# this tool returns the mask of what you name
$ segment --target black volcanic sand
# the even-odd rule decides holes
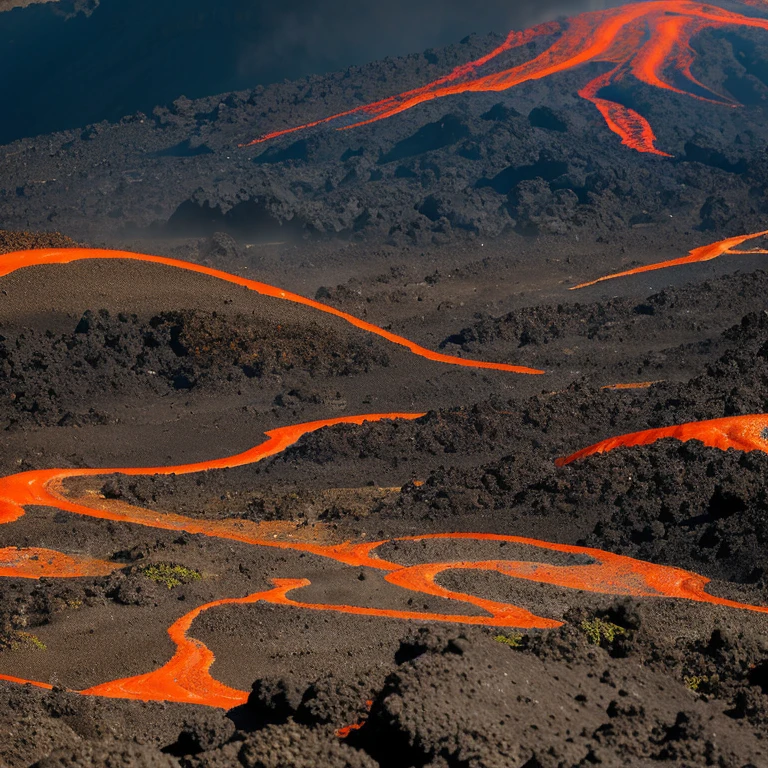
[[[672,160],[626,150],[576,91],[598,70],[568,72],[503,94],[473,94],[445,99],[354,131],[316,130],[245,150],[237,143],[420,85],[489,50],[499,39],[471,37],[459,45],[294,83],[203,99],[0,148],[0,251],[81,243],[185,258],[311,296],[445,354],[543,368],[539,377],[434,364],[338,319],[198,275],[128,260],[26,268],[0,279],[0,470],[5,474],[36,468],[171,465],[236,454],[261,442],[266,430],[319,418],[399,411],[426,414],[417,420],[324,428],[261,464],[184,476],[130,477],[117,473],[67,481],[67,492],[207,520],[238,518],[308,539],[373,541],[440,532],[487,532],[593,547],[702,574],[712,595],[768,606],[768,454],[718,450],[673,440],[597,455],[558,470],[553,460],[613,435],[694,420],[768,412],[767,256],[743,255],[606,282],[572,293],[567,288],[611,272],[686,255],[693,247],[767,228],[766,35],[736,29],[695,38],[695,77],[746,104],[738,111],[634,84],[619,96],[647,116]],[[0,766],[114,766],[364,766],[566,768],[667,765],[768,766],[768,621],[764,614],[677,599],[630,599],[543,585],[482,571],[445,571],[436,580],[445,588],[509,602],[565,624],[559,629],[523,633],[256,604],[219,606],[198,616],[189,632],[215,653],[214,678],[251,694],[247,704],[228,713],[204,707],[83,697],[75,690],[156,669],[171,657],[170,624],[204,602],[265,590],[274,578],[307,578],[293,598],[309,602],[468,616],[472,606],[396,588],[376,572],[305,554],[35,508],[0,530],[0,546],[41,546],[115,561],[122,568],[106,578],[4,580],[0,598],[0,673],[52,683],[53,691],[0,683]],[[506,558],[572,566],[584,558],[493,541],[386,542],[379,554],[401,564]],[[200,573],[169,589],[146,578],[147,565],[175,564]],[[544,39],[509,53],[509,66],[543,49]],[[646,389],[610,390],[608,384],[654,381]],[[615,628],[595,636],[595,619]],[[343,740],[335,731],[362,723]]]

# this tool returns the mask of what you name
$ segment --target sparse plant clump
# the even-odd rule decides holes
[[[710,680],[707,676],[693,675],[686,675],[683,679],[686,688],[687,688],[693,692],[700,693],[704,693],[709,687]]]
[[[627,634],[627,630],[619,625],[601,618],[597,617],[591,619],[582,621],[580,625],[582,631],[586,634],[588,641],[592,644],[601,646],[613,643],[616,638]]]
[[[523,646],[524,635],[521,633],[513,632],[506,634],[499,634],[494,637],[495,641],[513,648],[519,648]]]
[[[202,576],[198,571],[184,566],[167,563],[157,563],[145,566],[140,569],[141,574],[152,581],[156,583],[164,585],[169,590],[191,581],[201,580]]]
[[[46,651],[47,647],[36,635],[26,632],[16,630],[0,634],[0,650],[9,650],[14,651],[33,650]]]

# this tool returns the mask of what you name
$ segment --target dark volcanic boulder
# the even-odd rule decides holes
[[[77,747],[56,749],[47,757],[34,764],[33,768],[107,768],[177,768],[180,764],[176,759],[157,750],[131,743],[119,742],[110,742],[96,743],[88,742]]]

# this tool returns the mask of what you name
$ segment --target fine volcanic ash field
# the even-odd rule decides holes
[[[766,1],[646,0],[304,80],[158,107],[152,112],[0,146],[0,765],[4,768],[310,768],[585,768],[590,765],[768,767],[768,9]]]

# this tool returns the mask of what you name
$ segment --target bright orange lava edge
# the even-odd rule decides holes
[[[768,254],[768,249],[756,248],[745,251],[737,250],[737,247],[748,241],[768,236],[768,229],[757,233],[736,236],[697,248],[691,250],[687,256],[642,266],[605,276],[574,286],[568,290],[576,290],[595,285],[605,281],[673,267],[709,261],[728,254],[733,255]]]

